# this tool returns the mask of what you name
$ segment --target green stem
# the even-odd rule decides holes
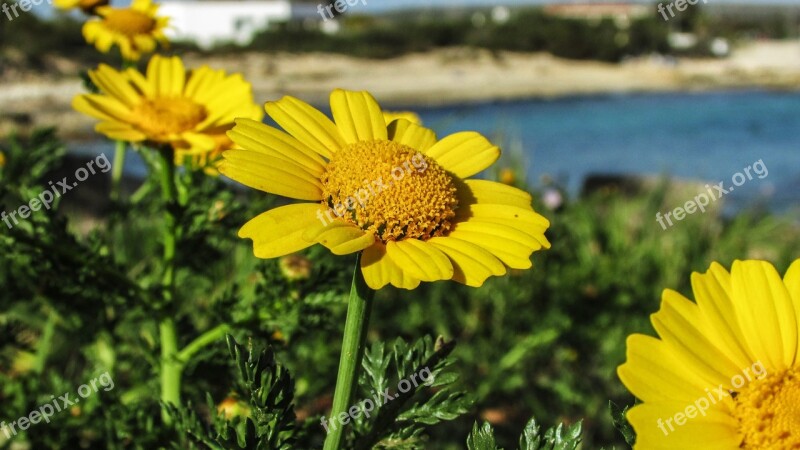
[[[230,327],[226,324],[222,324],[204,333],[189,344],[180,351],[177,357],[178,361],[182,364],[184,364],[191,360],[192,356],[200,350],[210,344],[222,338],[230,331]]]
[[[177,221],[175,214],[176,201],[177,195],[175,183],[175,168],[173,156],[171,151],[162,149],[157,150],[161,160],[161,184],[164,203],[164,239],[163,260],[164,268],[162,278],[162,296],[165,306],[169,308],[173,306],[175,282],[175,264]],[[180,404],[180,392],[182,365],[178,358],[178,340],[173,318],[168,314],[162,321],[159,326],[161,342],[161,401],[165,403]],[[170,417],[165,412],[163,416],[165,423],[171,423]]]
[[[121,185],[125,164],[127,143],[124,141],[116,141],[114,160],[112,168],[111,183],[111,196],[112,200],[117,201],[120,199]]]
[[[342,347],[333,404],[330,416],[329,431],[324,444],[324,450],[340,450],[342,442],[344,427],[337,418],[349,410],[358,381],[358,373],[364,353],[366,338],[374,293],[366,284],[360,266],[360,254],[356,264],[349,300]]]
[[[55,311],[48,311],[48,317],[40,339],[38,343],[37,348],[35,363],[33,368],[35,373],[41,374],[43,371],[52,346],[52,342],[55,334],[55,329],[58,317]]]

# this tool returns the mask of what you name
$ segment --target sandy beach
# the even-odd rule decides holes
[[[755,88],[754,87],[795,90],[800,86],[800,41],[762,41],[737,47],[727,59],[671,59],[659,57],[639,58],[616,64],[559,59],[547,54],[525,54],[456,48],[386,60],[367,60],[332,54],[287,54],[269,55],[250,53],[208,58],[192,55],[186,57],[187,65],[192,68],[205,64],[231,71],[240,71],[253,85],[257,101],[262,102],[288,94],[298,96],[312,103],[325,104],[330,90],[338,87],[371,91],[381,102],[392,105],[434,105],[588,94]],[[28,75],[18,81],[6,82],[0,93],[0,134],[21,127],[57,125],[65,138],[91,137],[93,121],[72,111],[70,103],[73,96],[83,91],[78,77]]]

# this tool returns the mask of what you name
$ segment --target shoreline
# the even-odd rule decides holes
[[[408,55],[386,60],[369,60],[334,54],[268,54],[249,53],[208,56],[190,54],[184,57],[187,67],[198,67],[205,64],[232,72],[240,72],[252,84],[257,104],[291,94],[315,105],[327,105],[329,92],[336,88],[370,91],[380,102],[391,109],[403,108],[472,105],[483,103],[534,100],[549,100],[579,96],[755,90],[799,91],[800,84],[800,40],[787,41],[756,41],[738,47],[726,59],[694,59],[653,56],[636,58],[617,64],[559,59],[548,54],[499,52],[466,48],[453,48]],[[83,92],[79,77],[38,76],[30,74],[27,81],[7,82],[0,94],[0,136],[12,130],[57,124],[61,135],[70,139],[92,137],[94,121],[73,111],[70,105],[72,97]]]

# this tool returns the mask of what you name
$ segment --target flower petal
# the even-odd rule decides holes
[[[399,241],[391,241],[387,243],[387,251],[390,258],[399,266],[404,270],[408,271],[414,278],[429,282],[441,280],[447,280],[453,278],[454,270],[452,264],[445,254],[432,245],[422,241],[414,239],[406,239]]]
[[[492,254],[475,244],[450,237],[436,237],[426,241],[444,253],[452,262],[454,271],[453,280],[472,287],[480,287],[489,276],[500,276],[506,274],[506,267]]]
[[[114,121],[109,122],[101,122],[95,126],[95,130],[99,133],[105,135],[111,139],[132,142],[139,142],[146,139],[145,135],[127,124]]]
[[[151,59],[147,69],[147,78],[154,87],[154,94],[159,97],[178,97],[182,95],[184,90],[186,73],[185,68],[181,59],[175,56],[171,57],[161,57],[157,55]]]
[[[709,329],[700,309],[697,305],[673,290],[665,290],[660,310],[651,316],[651,320],[655,329],[661,338],[692,371],[698,378],[702,378],[711,386],[723,385],[727,389],[733,389],[731,378],[737,374],[741,373],[743,369],[751,366],[753,362],[747,362],[743,365],[739,365],[730,359],[711,342],[709,336],[713,331]]]
[[[379,105],[372,95],[364,91],[356,92],[337,89],[331,93],[330,100],[331,109],[336,125],[345,141],[349,144],[361,141],[382,140],[387,140],[387,129],[381,109]]]
[[[709,328],[709,337],[721,351],[739,367],[744,367],[758,359],[746,346],[744,338],[734,310],[734,306],[730,296],[731,278],[727,270],[715,261],[705,274],[692,273],[691,280],[695,300],[704,316]]]
[[[637,435],[635,450],[675,450],[692,449],[715,450],[739,450],[742,439],[738,429],[738,421],[724,408],[712,406],[700,414],[696,403],[664,402],[655,404],[646,403],[635,406],[626,414]],[[702,399],[698,397],[699,406],[704,406]],[[675,418],[678,413],[683,414],[682,418]]]
[[[410,273],[404,270],[399,266],[388,256],[386,246],[377,240],[372,246],[364,250],[361,259],[361,268],[367,285],[372,289],[377,290],[389,284],[396,287],[410,290],[416,288],[420,282],[419,278],[414,278]]]
[[[663,341],[646,335],[635,334],[628,337],[626,343],[627,347],[626,362],[618,368],[618,376],[631,393],[644,402],[674,401],[691,402],[700,397],[707,395],[706,389],[710,390],[719,387],[700,380],[696,375],[675,352],[672,348]]]
[[[769,370],[779,371],[793,366],[797,356],[798,338],[798,326],[793,301],[775,268],[769,262],[749,260],[750,261],[735,261],[732,268],[732,298],[745,340],[750,349]]]
[[[485,137],[478,133],[469,131],[456,133],[446,137],[438,142],[426,152],[427,156],[434,158],[442,167],[461,178],[466,178],[476,174],[492,165],[500,156],[500,149],[489,142]]]
[[[493,181],[473,179],[462,180],[464,190],[460,185],[458,191],[460,204],[465,205],[469,205],[477,203],[484,204],[492,204],[512,206],[529,210],[532,210],[532,198],[529,193],[517,188]]]
[[[340,220],[336,220],[326,223],[321,219],[322,225],[316,223],[305,231],[303,238],[312,242],[320,243],[331,250],[331,252],[337,255],[344,255],[357,252],[371,246],[375,241],[375,237],[372,233],[368,233],[356,226],[347,222]]]
[[[245,149],[258,152],[287,161],[297,163],[306,169],[312,175],[319,177],[324,173],[326,163],[321,157],[299,141],[288,134],[253,120],[247,119],[237,119],[234,128],[227,133],[233,142]]]
[[[299,203],[276,208],[261,214],[245,224],[239,231],[239,237],[253,240],[254,253],[257,258],[273,258],[293,253],[311,246],[313,243],[302,238],[306,228],[318,221],[317,214],[321,205],[313,203]]]
[[[341,136],[335,124],[322,113],[308,104],[293,97],[287,96],[278,101],[269,102],[265,105],[266,113],[288,133],[324,157],[329,158],[334,153],[347,145]]]
[[[218,167],[219,171],[228,177],[244,185],[266,192],[302,200],[322,200],[322,187],[318,178],[310,175],[301,165],[261,153],[247,150],[230,150],[223,153],[223,160]]]
[[[412,148],[424,153],[430,149],[436,142],[437,138],[434,131],[404,119],[399,119],[392,122],[388,128],[388,138],[393,141]]]

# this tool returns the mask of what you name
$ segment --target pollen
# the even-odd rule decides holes
[[[410,147],[391,141],[359,141],[335,153],[321,178],[323,186],[323,205],[334,211],[335,215],[373,233],[384,242],[408,239],[424,240],[448,234],[458,205],[455,186],[450,174],[434,161]]]
[[[168,139],[170,135],[177,134],[194,129],[199,124],[208,116],[205,107],[185,98],[157,98],[155,99],[143,99],[141,103],[134,108],[133,115],[138,126],[153,140]]]
[[[738,419],[743,440],[740,448],[748,450],[787,450],[800,448],[800,369],[792,368],[776,374],[770,374],[762,379],[753,381],[735,396],[734,416]]]
[[[147,34],[153,31],[156,25],[156,21],[146,14],[132,9],[114,9],[104,16],[104,22],[108,28],[116,31],[127,36],[134,36],[142,34]]]

